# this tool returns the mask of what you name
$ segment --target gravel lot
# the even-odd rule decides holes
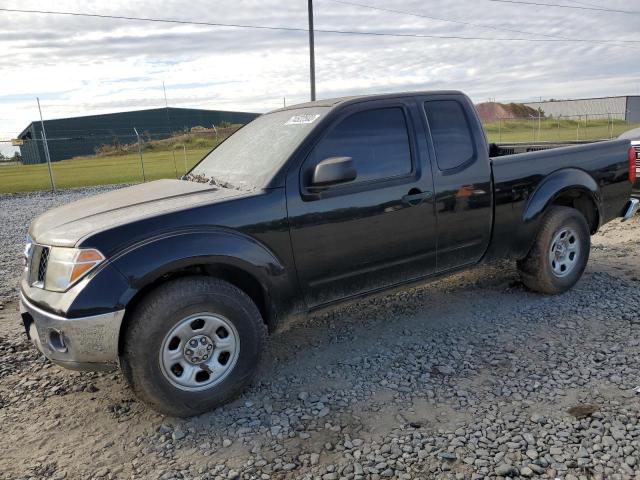
[[[92,189],[61,193],[0,197],[2,224],[0,263],[0,299],[6,301],[0,321],[0,478],[299,479],[550,478],[577,479],[639,478],[640,465],[640,419],[638,359],[640,352],[640,260],[631,254],[640,248],[640,217],[622,225],[616,220],[596,236],[587,274],[574,290],[561,296],[549,297],[526,292],[510,263],[478,268],[410,291],[363,302],[299,322],[272,336],[255,384],[239,399],[220,410],[188,420],[161,417],[135,400],[119,374],[74,373],[60,369],[39,356],[23,336],[14,298],[26,221],[45,209],[98,190]]]

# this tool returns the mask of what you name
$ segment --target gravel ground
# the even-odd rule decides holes
[[[256,381],[240,399],[214,412],[187,420],[162,417],[135,400],[118,373],[103,374],[67,372],[47,362],[26,342],[13,300],[0,314],[0,478],[299,479],[343,479],[506,478],[619,479],[640,477],[640,405],[634,389],[640,382],[637,359],[640,353],[640,260],[628,254],[640,248],[640,217],[625,224],[611,223],[595,239],[587,274],[572,291],[560,296],[541,296],[524,290],[511,263],[482,267],[408,291],[362,302],[299,322],[272,336]],[[20,253],[25,223],[41,210],[95,190],[52,195],[0,197],[3,218],[2,287],[5,297],[12,292],[21,267],[14,256]]]

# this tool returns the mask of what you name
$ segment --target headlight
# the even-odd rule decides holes
[[[98,251],[94,249],[82,249],[55,247],[51,247],[48,259],[44,284],[44,289],[54,291],[64,291],[98,265],[106,258]]]

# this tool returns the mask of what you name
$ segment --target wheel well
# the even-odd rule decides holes
[[[565,191],[553,199],[552,205],[571,207],[581,212],[584,216],[589,226],[591,234],[595,234],[599,226],[599,213],[595,203],[591,196],[582,190],[576,189]]]
[[[267,294],[258,280],[250,274],[240,268],[227,265],[195,265],[189,267],[165,274],[159,278],[139,290],[127,304],[125,316],[120,331],[119,352],[121,352],[124,335],[126,328],[128,317],[135,309],[138,304],[151,292],[163,284],[174,279],[182,277],[199,275],[209,276],[224,280],[244,291],[253,301],[256,305],[266,325],[270,328],[273,324],[271,311]]]

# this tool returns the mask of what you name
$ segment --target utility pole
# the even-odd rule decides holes
[[[310,79],[311,97],[311,101],[316,101],[315,71],[315,63],[314,40],[313,13],[313,0],[308,0],[308,10],[309,32],[310,65]]]
[[[46,160],[48,165],[48,169],[52,191],[55,193],[56,189],[54,180],[53,175],[51,161],[46,135],[41,108],[39,100],[39,97],[37,97],[37,102],[41,121],[41,125],[43,144]]]

